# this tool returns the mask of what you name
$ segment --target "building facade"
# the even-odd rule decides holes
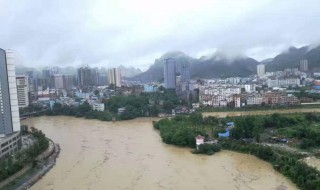
[[[265,65],[264,64],[260,64],[258,65],[257,66],[257,75],[262,78],[265,76]]]
[[[29,97],[28,88],[29,90],[28,83],[28,77],[25,75],[18,75],[20,76],[16,76],[17,90],[18,102],[19,108],[23,108],[28,106],[29,104]]]
[[[63,81],[64,89],[69,90],[73,88],[74,86],[75,88],[76,82],[76,76],[71,74],[65,74],[67,75],[63,75]]]
[[[115,85],[117,87],[121,87],[121,82],[122,78],[121,76],[121,72],[119,68],[112,68],[108,70],[108,79],[109,85]]]
[[[176,87],[176,73],[175,60],[173,58],[169,58],[164,60],[164,82],[165,88],[170,89],[175,89]]]
[[[300,71],[306,72],[307,70],[308,72],[308,60],[300,60]]]
[[[1,70],[0,83],[1,83],[0,90],[1,94],[0,99],[0,135],[6,135],[16,131],[20,131],[20,124],[19,111],[17,93],[15,70],[13,62],[13,52],[0,49],[0,72]]]
[[[62,74],[55,74],[53,75],[54,81],[54,85],[55,89],[63,89],[64,87],[64,78]]]
[[[105,107],[104,103],[94,103],[92,106],[93,110],[100,111],[104,111],[105,109]]]
[[[77,72],[77,76],[78,84],[80,87],[84,87],[93,86],[94,84],[93,77],[93,73],[91,68],[87,67],[80,67],[82,68],[78,68]]]
[[[5,157],[13,153],[18,150],[19,146],[21,143],[20,132],[19,134],[20,128],[19,108],[18,105],[17,91],[16,78],[15,73],[13,52],[0,49],[0,74],[1,72],[0,79],[0,159]]]

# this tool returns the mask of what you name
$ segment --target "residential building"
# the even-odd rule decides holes
[[[17,92],[16,81],[13,51],[6,51],[0,48],[0,74],[1,72],[0,81],[0,159],[1,159],[17,151],[21,143],[20,132],[19,134],[20,128],[20,123],[18,103]]]
[[[61,74],[55,74],[53,75],[54,81],[54,88],[57,89],[63,89],[64,87],[64,76]]]
[[[119,68],[112,68],[108,70],[108,77],[109,85],[115,85],[117,87],[121,87],[122,83],[121,72]]]
[[[170,89],[175,89],[176,87],[176,74],[175,59],[173,58],[169,58],[164,60],[164,82],[165,88]]]
[[[60,74],[60,68],[57,66],[53,67],[51,67],[50,70],[50,75],[59,74]]]
[[[300,80],[299,78],[281,78],[277,79],[273,78],[272,80],[271,78],[267,80],[267,85],[269,88],[278,87],[291,87],[289,86],[294,87],[299,86],[301,85]]]
[[[177,85],[190,81],[190,63],[187,61],[180,61],[176,62],[175,58],[168,58],[164,60],[164,82],[165,88],[170,89],[175,89]],[[177,80],[178,78],[178,82]]]
[[[98,85],[101,86],[106,86],[108,82],[108,80],[107,73],[104,73],[100,72],[99,75]]]
[[[158,91],[158,86],[154,85],[146,84],[144,86],[144,92],[154,92]]]
[[[261,78],[263,78],[265,75],[265,65],[264,64],[261,64],[257,65],[257,75]]]
[[[233,95],[233,100],[235,109],[236,108],[240,108],[241,106],[241,96],[239,95]]]
[[[17,90],[18,102],[19,108],[23,108],[28,106],[29,104],[29,97],[28,88],[29,90],[28,83],[28,77],[25,75],[18,75],[20,76],[16,76]]]
[[[78,68],[77,72],[77,76],[78,84],[80,87],[86,87],[93,86],[94,84],[93,78],[93,74],[92,69],[87,66],[88,67],[84,67]]]
[[[308,71],[308,60],[304,59],[305,60],[300,60],[300,71],[304,72]]]
[[[248,96],[247,95],[246,102],[247,100],[247,105],[251,106],[254,105],[262,105],[262,104],[264,101],[264,99],[262,95],[260,94],[253,94]]]
[[[195,136],[196,142],[196,149],[199,150],[199,146],[203,144],[204,144],[205,137],[200,135],[199,134],[196,138]]]
[[[74,86],[75,88],[76,82],[76,76],[71,74],[65,74],[67,75],[63,75],[63,81],[64,89],[69,90],[73,88]]]
[[[104,111],[105,109],[105,104],[103,103],[96,103],[92,104],[93,111],[94,110],[99,111]]]

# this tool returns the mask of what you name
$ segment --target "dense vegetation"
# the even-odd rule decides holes
[[[188,116],[177,116],[171,119],[163,119],[159,121],[154,123],[154,128],[159,129],[163,142],[179,146],[195,148],[195,136],[200,135],[208,137],[208,131],[211,131],[211,125],[217,124],[217,118],[211,117],[203,118],[200,113],[193,113]],[[207,148],[206,146],[202,148]]]
[[[320,190],[320,172],[316,169],[309,166],[303,162],[299,160],[301,157],[301,155],[291,153],[270,148],[270,147],[257,144],[247,143],[243,141],[239,140],[227,140],[220,144],[223,149],[231,150],[251,154],[272,164],[275,169],[287,177],[295,183],[300,189],[305,190]]]
[[[14,157],[9,156],[9,157],[5,159],[0,161],[0,181],[1,181],[9,177],[14,174],[20,170],[25,166],[29,164],[33,164],[33,166],[36,166],[36,158],[37,156],[48,148],[49,144],[48,140],[42,132],[32,128],[31,135],[35,138],[35,142],[31,146],[26,149],[20,151],[14,155]]]
[[[262,135],[270,137],[275,136],[283,138],[294,139],[297,141],[299,147],[304,149],[313,147],[320,146],[320,127],[318,123],[320,122],[320,115],[316,113],[302,113],[298,114],[274,114],[266,116],[251,116],[235,117],[234,120],[237,126],[231,130],[231,137],[235,139],[255,139],[258,143],[262,140],[265,141],[267,137],[261,138]],[[272,131],[272,133],[267,133],[268,131]]]
[[[106,109],[104,112],[94,111],[86,101],[81,105],[77,107],[73,106],[63,105],[59,103],[55,103],[51,110],[47,110],[44,114],[49,115],[64,115],[69,116],[84,117],[88,119],[98,119],[104,121],[111,121],[113,117],[119,120],[126,120],[133,119],[137,117],[156,116],[160,113],[171,113],[172,109],[176,108],[179,105],[185,104],[179,100],[174,91],[170,90],[164,90],[163,92],[147,93],[143,93],[139,96],[129,95],[131,96],[114,96],[109,99],[104,101]],[[118,108],[125,108],[124,113],[118,114]]]
[[[215,153],[220,151],[221,147],[219,145],[215,144],[201,144],[199,147],[199,149],[192,152],[192,153],[197,154],[202,154],[213,155]]]
[[[198,150],[193,151],[193,153],[206,154],[210,155],[222,149],[231,150],[254,155],[272,164],[275,169],[290,179],[302,190],[320,190],[320,172],[316,169],[309,166],[300,160],[302,155],[258,144],[262,140],[266,140],[264,136],[268,131],[273,135],[281,135],[281,137],[294,138],[298,140],[301,148],[308,148],[320,145],[320,126],[318,125],[320,121],[320,115],[316,113],[282,114],[276,114],[261,116],[248,116],[230,117],[218,119],[213,117],[202,118],[202,114],[194,113],[188,116],[180,116],[170,119],[163,119],[154,123],[154,127],[160,130],[160,134],[164,143],[180,146],[195,147],[195,137],[199,134],[207,137],[210,136],[216,137],[217,133],[223,129],[224,123],[231,121],[235,121],[235,127],[230,130],[230,139],[219,139],[219,145],[204,144],[199,146]]]

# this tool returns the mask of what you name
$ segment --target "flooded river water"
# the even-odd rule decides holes
[[[152,126],[152,118],[141,118],[129,121],[108,122],[61,116],[56,117],[43,117],[27,119],[23,123],[40,129],[50,138],[60,145],[62,150],[55,167],[30,189],[35,190],[133,190],[151,190],[155,189],[192,190],[196,189],[225,190],[232,190],[236,189],[243,190],[272,190],[297,189],[290,181],[274,170],[271,165],[253,156],[227,151],[222,151],[212,156],[194,155],[190,153],[190,149],[174,147],[162,143],[159,133]]]

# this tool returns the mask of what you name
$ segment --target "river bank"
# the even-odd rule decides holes
[[[275,113],[283,114],[296,113],[301,113],[316,112],[320,112],[320,108],[300,108],[298,109],[292,109],[274,110],[263,110],[245,111],[234,111],[208,112],[204,112],[201,114],[205,117],[212,116],[222,118],[229,116],[236,116],[255,115],[269,115]]]
[[[130,121],[108,122],[61,116],[42,117],[23,120],[24,124],[38,128],[60,145],[63,150],[55,167],[30,189],[37,190],[64,189],[141,189],[197,189],[223,189],[227,190],[240,189],[244,190],[255,189],[284,189],[291,190],[298,189],[291,182],[273,169],[271,165],[253,156],[229,151],[222,151],[211,157],[191,154],[189,148],[181,148],[163,144],[157,131],[153,129],[151,122],[159,118],[138,118]]]
[[[49,141],[49,146],[47,150],[46,150],[37,157],[38,162],[38,166],[36,168],[32,168],[31,165],[26,166],[16,174],[15,175],[0,183],[0,189],[5,190],[24,190],[29,188],[38,181],[51,169],[52,169],[56,162],[56,160],[60,152],[60,147],[59,145],[54,143],[52,140],[48,139]]]

